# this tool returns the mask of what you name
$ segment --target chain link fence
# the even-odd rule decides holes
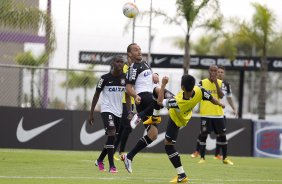
[[[97,82],[101,75],[108,71],[86,70],[79,70],[69,69],[68,72],[64,69],[54,68],[34,67],[15,65],[5,65],[1,64],[0,67],[1,74],[0,81],[0,90],[1,94],[0,99],[0,106],[32,107],[30,108],[43,108],[45,107],[53,109],[87,110],[89,110]],[[44,73],[48,70],[48,96],[46,102],[43,94],[44,84]],[[100,102],[96,108],[99,109]],[[68,83],[65,81],[68,76]]]
[[[62,65],[61,63],[68,60],[69,55],[65,53],[65,57],[50,61],[54,52],[66,52],[55,47],[56,43],[54,34],[56,31],[52,22],[52,12],[50,12],[51,0],[0,0],[0,102],[0,106],[10,106],[60,109],[89,110],[97,81],[101,75],[109,71],[109,66],[104,66],[100,68],[95,68],[91,65],[82,69],[69,68],[65,63],[63,68],[53,67],[54,63]],[[267,92],[267,113],[272,114],[278,114],[282,112],[280,105],[282,101],[281,96],[282,86],[280,78],[282,74],[277,72],[270,72],[269,75],[272,79],[268,81]],[[247,72],[245,78],[244,113],[257,113],[257,96],[259,83],[257,73],[253,72]],[[179,85],[182,72],[177,73],[171,69],[160,71],[156,70],[161,76],[166,75],[170,76],[169,90],[175,93],[180,89]],[[235,103],[238,104],[238,91],[239,81],[238,72],[234,72],[234,75],[228,71],[227,78],[232,85],[234,95]],[[56,38],[68,37],[68,32],[66,28],[65,32],[59,32]],[[207,71],[194,73],[198,80],[202,78],[201,73],[207,73]],[[65,6],[64,12],[68,12],[69,7]],[[99,110],[99,101],[96,109]],[[40,7],[43,3],[45,8]],[[29,50],[31,44],[33,49]],[[79,66],[86,66],[84,63]],[[66,19],[65,25],[68,24]],[[70,44],[66,49],[72,45]]]

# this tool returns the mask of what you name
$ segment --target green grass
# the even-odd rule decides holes
[[[129,174],[124,168],[123,162],[119,161],[115,162],[118,169],[119,173],[115,174],[111,174],[107,172],[99,172],[93,161],[98,157],[99,152],[81,151],[61,151],[39,150],[13,149],[0,149],[0,184],[42,184],[46,183],[67,184],[114,184],[125,184],[162,183],[166,183],[177,174],[165,154],[141,153],[136,156],[133,163],[133,173]],[[225,165],[220,162],[222,161],[214,160],[211,156],[207,156],[206,163],[201,165],[197,163],[198,159],[193,159],[188,155],[182,154],[181,157],[183,166],[189,178],[189,183],[202,184],[245,184],[253,183],[255,184],[282,183],[282,159],[257,158],[239,157],[229,157],[236,164],[233,166]],[[105,164],[108,169],[107,159]]]

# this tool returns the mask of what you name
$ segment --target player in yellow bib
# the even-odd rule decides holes
[[[176,142],[178,134],[180,128],[187,125],[192,115],[192,111],[195,106],[201,101],[207,101],[212,103],[219,107],[224,107],[224,105],[215,98],[207,91],[205,89],[195,85],[195,78],[190,75],[183,75],[181,81],[181,90],[174,98],[168,99],[164,99],[164,95],[165,87],[168,82],[168,77],[163,77],[161,86],[159,91],[157,100],[158,104],[169,109],[169,117],[166,130],[165,139],[165,149],[169,159],[175,168],[178,175],[170,181],[176,183],[184,183],[188,181],[188,179],[183,168],[179,154],[176,150],[174,146]]]
[[[227,158],[227,148],[226,129],[224,117],[224,112],[222,108],[207,101],[201,101],[200,106],[201,124],[199,140],[201,160],[197,163],[205,163],[206,140],[208,135],[213,131],[217,137],[217,145],[221,148],[222,152],[222,159],[224,164],[233,165],[233,162]],[[204,79],[198,84],[211,93],[217,100],[223,99],[224,94],[222,90],[222,80],[218,79],[217,76],[218,69],[217,65],[211,65],[209,68],[209,78]]]

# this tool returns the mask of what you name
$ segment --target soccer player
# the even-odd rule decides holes
[[[232,94],[231,86],[225,79],[225,70],[224,66],[218,66],[217,74],[217,78],[221,80],[222,80],[222,90],[224,94],[224,96],[221,100],[221,101],[223,104],[227,104],[228,101],[228,103],[232,109],[234,117],[238,117],[237,109],[236,108],[233,101]],[[220,154],[220,144],[216,142],[216,146],[214,159],[216,159],[221,160],[222,158]],[[200,136],[199,134],[197,142],[196,151],[193,153],[191,155],[192,158],[198,157],[199,153],[199,146],[200,148],[199,142]],[[224,110],[224,119],[226,122],[225,114],[226,116],[226,107]]]
[[[215,105],[211,102],[202,100],[200,103],[200,107],[201,123],[199,140],[201,160],[197,163],[205,163],[206,140],[208,135],[213,131],[216,135],[217,143],[222,151],[222,159],[224,164],[233,165],[233,162],[227,158],[227,148],[226,129],[224,117],[224,112],[222,107]],[[209,78],[204,79],[200,81],[199,85],[206,89],[208,91],[218,100],[222,99],[224,95],[222,88],[222,80],[218,79],[217,76],[218,69],[217,65],[211,65],[209,68]]]
[[[113,58],[111,65],[111,70],[109,73],[102,75],[97,85],[95,93],[93,97],[90,114],[88,120],[89,124],[92,125],[94,124],[94,120],[93,113],[96,105],[99,99],[101,91],[103,95],[103,99],[101,103],[101,114],[103,121],[107,137],[106,143],[99,157],[95,162],[95,166],[96,165],[100,171],[105,171],[104,165],[103,161],[106,155],[108,155],[109,167],[109,173],[116,173],[118,172],[115,166],[113,157],[114,153],[114,143],[116,131],[119,125],[121,120],[123,107],[122,106],[122,97],[125,90],[125,75],[122,70],[123,69],[124,61],[123,57],[118,55]],[[130,98],[126,93],[126,98],[128,106],[128,109],[130,109]]]
[[[167,154],[169,159],[176,170],[177,176],[170,181],[174,183],[184,183],[188,181],[188,179],[183,168],[179,154],[175,148],[175,144],[177,140],[178,133],[180,128],[186,126],[190,119],[192,115],[192,111],[195,106],[201,101],[207,101],[211,103],[215,104],[215,106],[224,107],[224,105],[215,98],[208,92],[205,89],[195,85],[195,78],[190,75],[183,75],[181,79],[181,90],[174,98],[168,99],[164,99],[164,92],[166,85],[168,82],[168,77],[163,77],[161,87],[158,96],[157,100],[158,104],[168,108],[169,110],[169,117],[166,130],[165,139],[165,150]]]
[[[130,125],[130,120],[128,119],[129,113],[127,109],[127,107],[125,97],[125,93],[124,93],[122,101],[123,105],[123,111],[120,125],[117,133],[116,140],[114,144],[114,151],[115,153],[117,149],[120,144],[119,151],[119,155],[121,158],[121,156],[125,151],[126,144],[130,133],[132,132],[132,128]],[[128,56],[127,58],[127,62],[124,65],[123,69],[123,73],[126,74],[130,65],[132,64],[131,60]],[[130,114],[133,111],[134,107],[134,100],[131,96],[131,110]],[[115,161],[116,160],[120,160],[118,157],[114,156]]]
[[[222,90],[224,94],[224,96],[221,100],[221,101],[223,104],[227,104],[228,101],[228,103],[232,109],[232,111],[233,115],[237,118],[238,117],[238,113],[233,101],[232,94],[231,86],[225,79],[225,67],[221,65],[218,66],[217,77],[218,79],[222,80]],[[217,159],[221,160],[220,149],[220,144],[216,143],[216,147],[215,154],[214,158]],[[224,111],[224,118],[226,124],[226,114],[227,108],[225,108]]]
[[[148,120],[148,117],[153,115],[154,110],[153,107],[159,111],[160,108],[155,101],[155,104],[152,96],[153,90],[153,80],[158,80],[158,77],[154,77],[151,69],[147,62],[143,60],[140,46],[135,43],[131,43],[127,48],[127,53],[130,58],[133,62],[129,69],[128,74],[127,72],[126,89],[127,93],[134,98],[138,117],[140,117],[144,123]],[[157,123],[153,122],[148,124],[144,124],[147,131],[147,135],[143,136],[137,143],[133,149],[127,154],[122,155],[122,160],[124,161],[126,169],[130,174],[132,171],[132,162],[135,155],[156,139],[158,134]]]

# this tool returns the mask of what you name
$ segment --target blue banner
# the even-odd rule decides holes
[[[254,156],[259,157],[267,157],[282,158],[282,123],[267,121],[263,121],[259,120],[254,122]]]

